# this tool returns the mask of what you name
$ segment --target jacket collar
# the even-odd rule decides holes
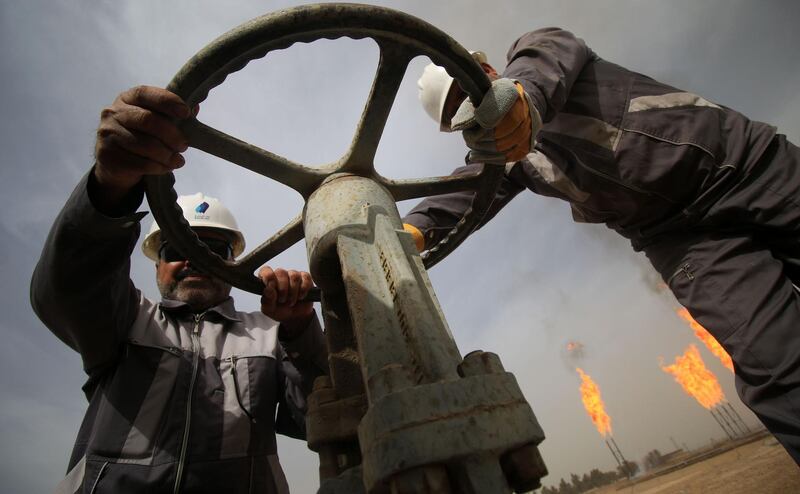
[[[232,297],[228,297],[217,305],[206,310],[204,314],[215,314],[231,322],[241,322],[241,320],[237,315]],[[164,312],[175,315],[184,315],[193,313],[189,305],[184,302],[174,300],[161,298],[160,307]]]

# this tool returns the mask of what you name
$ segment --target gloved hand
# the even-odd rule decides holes
[[[423,235],[419,229],[413,225],[405,223],[403,223],[404,230],[412,235],[416,247],[419,252],[424,251],[424,245],[425,243]]]
[[[542,121],[530,98],[519,83],[507,78],[493,80],[492,86],[476,109],[467,97],[451,120],[451,129],[456,130],[464,130],[462,134],[470,150],[469,162],[502,164],[519,160],[525,157],[533,147],[536,135],[541,128]]]

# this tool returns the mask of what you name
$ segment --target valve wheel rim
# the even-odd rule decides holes
[[[426,55],[435,63],[445,67],[474,102],[478,102],[491,85],[489,79],[467,50],[439,29],[413,16],[387,8],[365,5],[336,3],[307,5],[280,11],[253,19],[225,33],[197,53],[179,70],[167,87],[192,106],[205,100],[212,89],[223,83],[228,76],[272,51],[288,48],[294,44],[346,37],[354,39],[372,38],[378,45],[380,53],[377,71],[351,146],[339,160],[319,168],[307,167],[237,139],[191,118],[179,124],[189,140],[189,145],[287,185],[307,199],[326,178],[336,173],[349,173],[374,179],[386,187],[397,201],[462,190],[472,190],[476,193],[471,207],[445,239],[421,254],[426,268],[430,268],[454,250],[476,227],[488,209],[503,176],[503,167],[486,164],[479,173],[461,177],[437,177],[409,180],[393,180],[382,177],[375,171],[374,156],[395,97],[410,62],[415,56]],[[257,294],[263,291],[262,283],[253,273],[262,265],[304,238],[302,215],[298,215],[279,231],[240,259],[226,260],[212,253],[190,228],[177,203],[174,173],[162,175],[145,177],[146,195],[155,219],[171,242],[199,268],[244,290]]]

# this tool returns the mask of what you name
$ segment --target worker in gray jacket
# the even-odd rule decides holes
[[[50,330],[81,355],[88,380],[83,389],[90,402],[70,459],[67,476],[56,489],[60,493],[277,493],[289,491],[277,457],[275,432],[304,439],[304,414],[313,379],[327,371],[327,353],[312,303],[301,301],[313,285],[309,273],[264,267],[258,273],[265,285],[260,312],[238,312],[229,294],[231,286],[196,269],[163,236],[155,223],[142,245],[145,254],[156,262],[156,277],[162,300],[148,300],[129,280],[130,256],[140,232],[139,220],[147,213],[137,212],[143,198],[142,177],[165,173],[183,165],[182,151],[187,149],[186,140],[173,121],[190,116],[190,110],[176,95],[160,88],[140,87],[122,93],[111,106],[103,111],[96,146],[96,164],[77,186],[53,225],[31,282],[32,307]],[[244,239],[231,213],[215,198],[199,194],[178,198],[189,224],[213,252],[229,260],[244,251]]]
[[[687,91],[677,89],[599,58],[583,41],[563,29],[549,28],[527,33],[514,42],[507,55],[507,65],[500,78],[480,52],[473,54],[494,80],[491,89],[476,109],[442,68],[429,64],[419,82],[421,103],[443,130],[461,130],[470,150],[466,166],[456,170],[456,174],[470,173],[485,163],[506,167],[506,174],[484,224],[523,189],[569,201],[576,222],[604,223],[630,240],[634,250],[643,251],[679,301],[722,344],[734,361],[738,394],[800,465],[800,270],[800,151],[770,125],[750,120],[742,114]],[[428,198],[413,209],[404,220],[421,249],[430,248],[446,235],[470,206],[471,191]]]

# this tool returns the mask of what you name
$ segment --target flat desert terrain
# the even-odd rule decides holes
[[[800,493],[800,469],[786,452],[771,435],[759,434],[748,440],[726,445],[688,457],[678,465],[664,468],[651,474],[642,475],[631,483],[621,482],[591,491],[594,494],[779,494]]]

